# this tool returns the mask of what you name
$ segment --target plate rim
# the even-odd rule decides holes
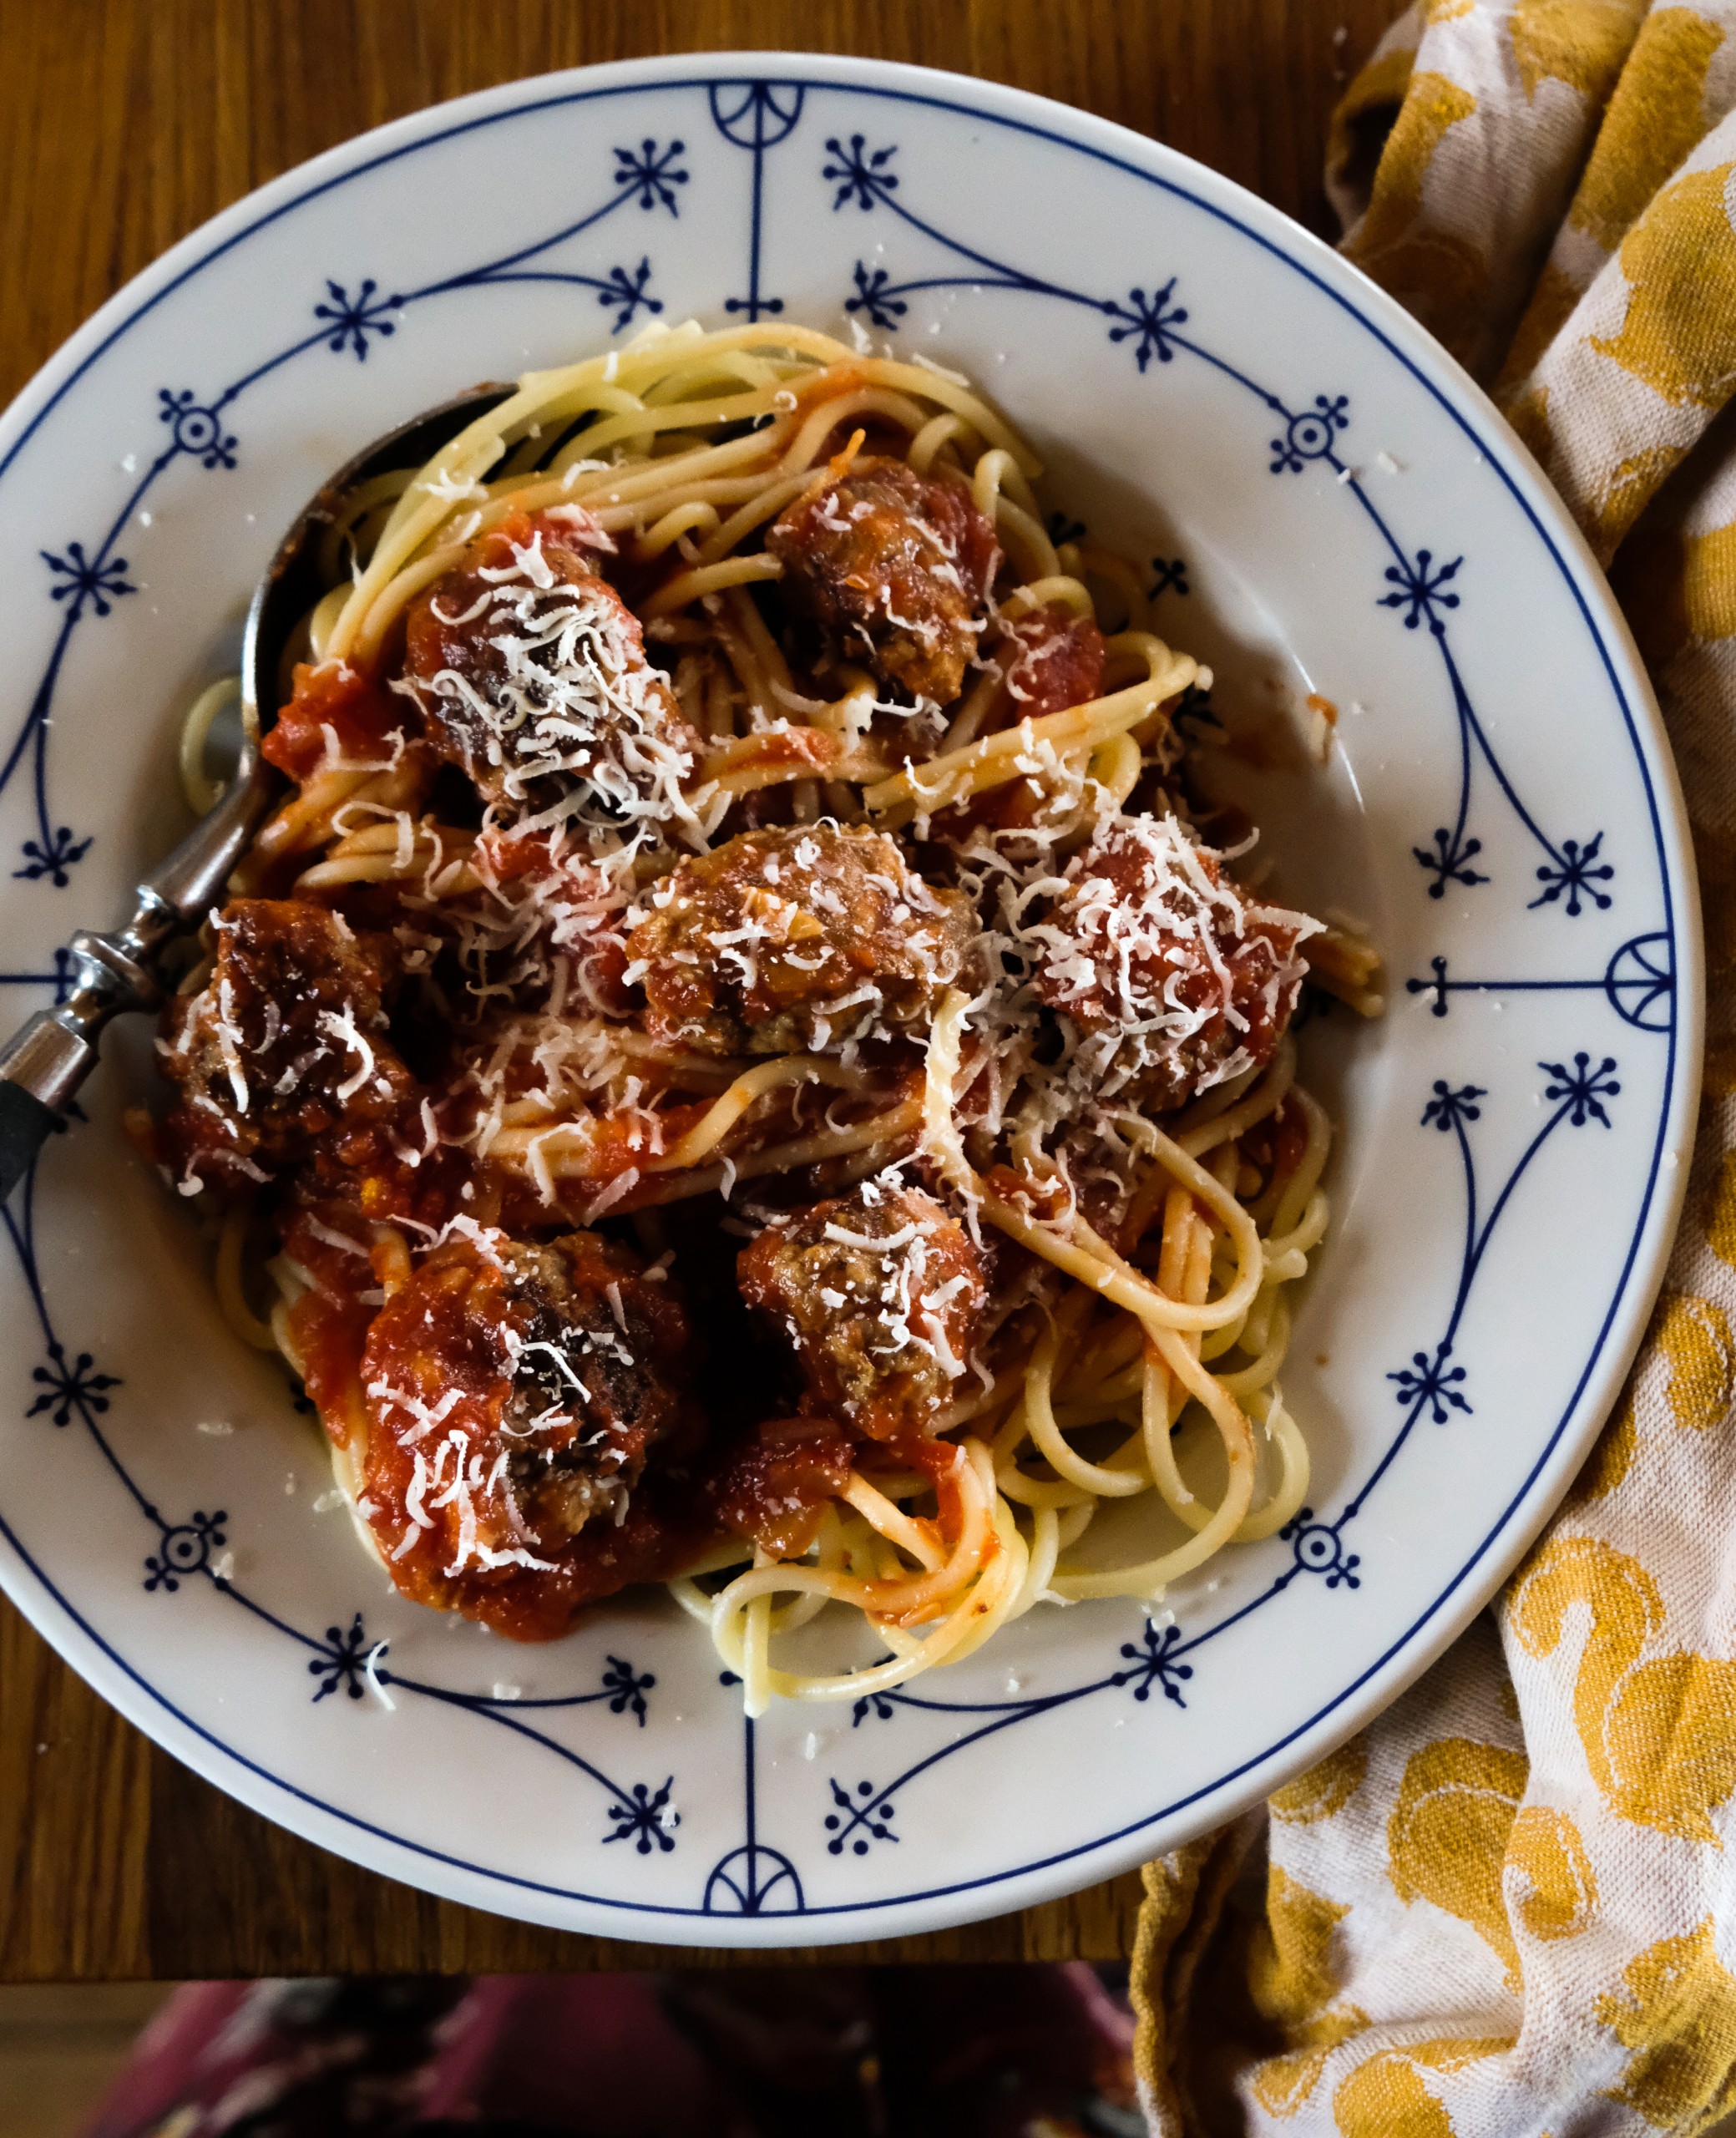
[[[1645,783],[1668,927],[1678,950],[1675,1025],[1646,1197],[1610,1306],[1575,1387],[1526,1477],[1482,1541],[1427,1608],[1355,1679],[1278,1741],[1230,1772],[1103,1837],[1014,1868],[897,1897],[808,1907],[801,1915],[715,1916],[663,1904],[589,1897],[481,1867],[390,1832],[274,1775],[182,1713],[85,1620],[0,1516],[0,1583],[38,1632],[108,1701],[173,1755],[252,1808],[358,1864],[490,1913],[626,1938],[650,1919],[690,1943],[740,1948],[822,1943],[928,1930],[1051,1898],[1096,1879],[1142,1862],[1159,1821],[1172,1847],[1231,1817],[1372,1720],[1455,1641],[1527,1549],[1569,1484],[1617,1394],[1662,1283],[1686,1193],[1703,1054],[1703,962],[1697,879],[1680,784],[1650,678],[1588,545],[1541,469],[1486,394],[1394,299],[1311,231],[1236,182],[1126,127],[1032,92],[954,73],[853,55],[753,50],[619,60],[507,82],[412,113],[338,144],[242,196],[147,265],[59,347],[0,416],[0,479],[85,372],[139,321],[198,273],[299,205],[411,154],[501,121],[635,91],[787,79],[984,119],[1091,157],[1200,208],[1296,271],[1382,343],[1491,464],[1562,571],[1615,692]]]

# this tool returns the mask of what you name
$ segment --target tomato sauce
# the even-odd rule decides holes
[[[1057,606],[1046,606],[1016,621],[1008,630],[1009,646],[1002,655],[1008,680],[1007,726],[1026,718],[1039,718],[1091,702],[1101,694],[1106,658],[1104,639],[1095,621]]]
[[[564,1546],[551,1572],[511,1568],[450,1574],[451,1543],[443,1526],[416,1532],[416,1542],[400,1557],[395,1552],[407,1523],[403,1509],[415,1473],[414,1451],[368,1423],[364,1361],[378,1309],[357,1297],[373,1284],[369,1264],[351,1258],[344,1268],[327,1261],[323,1284],[306,1294],[290,1311],[291,1333],[304,1370],[306,1387],[329,1436],[342,1449],[362,1439],[363,1497],[396,1586],[414,1601],[474,1619],[509,1638],[539,1642],[563,1635],[580,1609],[635,1583],[666,1580],[694,1563],[716,1524],[696,1479],[680,1474],[645,1478],[635,1493],[620,1524],[598,1519]],[[450,1416],[473,1423],[488,1396],[486,1369],[476,1365],[458,1376],[461,1400]],[[389,1372],[393,1362],[375,1355],[368,1362]]]
[[[743,1438],[726,1459],[711,1482],[711,1493],[721,1526],[780,1558],[800,1557],[812,1545],[824,1505],[843,1491],[853,1467],[853,1449],[843,1429],[830,1419],[799,1416],[767,1420]]]
[[[372,675],[342,663],[329,661],[316,665],[301,663],[295,667],[293,696],[261,742],[261,755],[294,781],[306,781],[324,761],[332,742],[344,758],[385,762],[402,737],[413,737],[418,719],[409,702]]]

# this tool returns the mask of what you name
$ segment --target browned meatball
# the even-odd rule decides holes
[[[373,1319],[362,1367],[370,1428],[363,1473],[376,1534],[412,1594],[429,1582],[515,1568],[546,1571],[589,1522],[622,1522],[651,1449],[676,1430],[686,1416],[689,1335],[685,1315],[666,1282],[651,1280],[630,1251],[591,1234],[576,1233],[539,1247],[486,1234],[438,1247]]]
[[[520,808],[580,814],[593,821],[662,820],[681,813],[681,785],[696,769],[701,746],[661,673],[646,661],[640,621],[600,575],[557,508],[552,514],[511,515],[472,545],[468,555],[412,605],[407,619],[403,678],[422,710],[431,743],[469,776],[488,800]]]
[[[389,1123],[414,1097],[414,1082],[386,1035],[385,996],[394,976],[395,948],[387,937],[354,932],[338,913],[305,900],[237,899],[215,918],[215,963],[205,987],[172,1008],[162,1067],[180,1089],[180,1102],[164,1125],[162,1140],[188,1193],[196,1184],[265,1179],[268,1169],[304,1156],[316,1139],[343,1137]]]
[[[1297,946],[1319,925],[1304,914],[1259,904],[1222,876],[1221,857],[1196,844],[1173,817],[1119,818],[1067,865],[1063,890],[1044,918],[1022,931],[1041,999],[1070,1018],[1081,1037],[1070,1071],[1090,1090],[1160,1112],[1182,1105],[1197,1093],[1270,1059],[1293,1010],[1306,967]]]
[[[711,854],[686,859],[642,900],[643,914],[628,941],[627,980],[645,986],[646,1028],[656,1039],[714,1054],[838,1051],[851,1039],[919,1024],[959,973],[975,927],[967,899],[956,892],[935,890],[911,869],[892,838],[824,823],[746,833]]]
[[[852,1430],[880,1440],[923,1431],[954,1393],[980,1332],[986,1289],[980,1255],[964,1229],[930,1197],[917,1189],[883,1189],[871,1181],[845,1198],[823,1202],[762,1233],[737,1259],[738,1284],[745,1300],[775,1320],[795,1346],[807,1386],[803,1409],[841,1418]]]
[[[989,593],[998,556],[994,530],[960,485],[918,475],[900,460],[859,460],[841,479],[791,507],[767,533],[767,548],[783,565],[782,585],[790,601],[827,629],[843,657],[864,661],[883,681],[942,706],[958,697],[987,617]]]

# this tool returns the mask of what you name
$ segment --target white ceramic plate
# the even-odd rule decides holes
[[[1081,114],[980,83],[847,59],[741,56],[640,63],[509,86],[371,134],[265,189],[187,240],[118,296],[48,366],[0,426],[4,1005],[23,1016],[73,925],[119,917],[130,879],[184,828],[171,752],[189,694],[234,661],[244,603],[281,529],[325,474],[367,439],[469,382],[572,358],[656,318],[800,320],[926,353],[975,375],[1050,457],[1052,504],[1150,560],[1160,627],[1217,667],[1216,710],[1293,898],[1369,922],[1389,963],[1391,1014],[1374,1028],[1337,1014],[1307,1035],[1307,1072],[1341,1120],[1334,1231],[1298,1325],[1286,1391],[1315,1449],[1310,1507],[1284,1537],[1227,1553],[1174,1591],[1168,1621],[1119,1604],[1034,1614],[970,1662],[858,1709],[782,1710],[747,1725],[703,1637],[659,1597],[623,1601],[550,1648],[520,1649],[397,1599],[360,1552],[279,1370],[239,1349],[216,1315],[195,1228],[117,1134],[149,1036],[118,1049],[0,1243],[0,1578],[38,1627],[120,1710],[218,1785],[322,1844],[404,1880],[484,1907],[611,1935],[757,1946],[924,1930],[1082,1887],[1227,1817],[1323,1752],[1395,1694],[1485,1600],[1563,1488],[1614,1396],[1658,1279],[1684,1177],[1701,1029],[1696,909],[1679,798],[1649,692],[1609,595],[1562,510],[1485,400],[1399,308],[1280,215],[1177,155]],[[1308,692],[1340,710],[1328,768],[1270,769]]]

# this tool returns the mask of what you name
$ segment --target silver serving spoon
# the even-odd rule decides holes
[[[241,661],[242,742],[235,769],[222,797],[196,827],[138,887],[134,913],[123,928],[109,933],[78,930],[68,948],[73,985],[64,1001],[32,1017],[0,1052],[0,1203],[10,1195],[96,1062],[100,1033],[116,1014],[159,1010],[167,996],[162,960],[172,943],[204,924],[267,813],[282,782],[259,753],[258,734],[276,716],[281,666],[292,631],[319,597],[312,540],[332,519],[345,494],[375,475],[422,463],[513,389],[492,384],[474,389],[386,433],[339,469],[293,523],[254,593],[246,619]]]

